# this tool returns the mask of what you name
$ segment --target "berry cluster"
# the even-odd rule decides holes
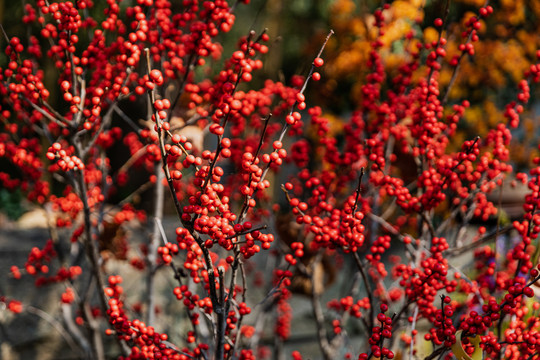
[[[443,305],[442,309],[438,309],[435,313],[435,320],[433,323],[434,327],[430,329],[430,333],[426,334],[424,338],[429,341],[433,341],[434,345],[443,345],[447,348],[449,348],[456,343],[456,330],[452,318],[455,311],[454,307],[451,303],[450,297],[442,295],[441,297]]]
[[[359,355],[358,360],[364,360],[368,359],[373,356],[377,358],[382,358],[393,359],[395,355],[390,349],[384,346],[385,339],[392,339],[392,326],[393,322],[392,317],[389,317],[384,314],[388,310],[388,306],[385,304],[381,304],[380,309],[381,312],[377,315],[377,319],[380,323],[380,326],[374,326],[370,337],[368,341],[371,346],[371,351],[370,355],[363,353]]]
[[[340,313],[344,312],[348,312],[352,316],[356,318],[362,317],[361,309],[370,309],[370,303],[367,297],[359,300],[355,302],[352,296],[348,296],[339,300],[335,299],[328,302],[327,307],[336,311]]]

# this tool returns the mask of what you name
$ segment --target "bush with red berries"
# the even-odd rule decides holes
[[[359,99],[347,120],[339,122],[311,100],[325,71],[325,48],[334,42],[332,29],[305,63],[306,72],[281,81],[260,78],[265,60],[273,45],[267,31],[248,30],[232,50],[222,44],[235,23],[236,11],[251,1],[107,0],[106,5],[87,0],[53,2],[38,0],[25,4],[23,21],[29,32],[23,36],[5,31],[0,73],[0,160],[0,186],[10,191],[21,190],[27,202],[48,209],[50,239],[43,248],[33,247],[25,264],[10,264],[12,278],[35,277],[35,287],[63,287],[57,311],[47,315],[65,319],[54,323],[73,339],[84,359],[104,359],[112,354],[119,359],[182,359],[349,358],[479,358],[540,359],[540,308],[534,288],[539,276],[540,188],[540,157],[526,172],[514,173],[510,149],[513,134],[522,130],[520,121],[534,94],[531,89],[540,79],[540,65],[533,58],[498,123],[484,135],[463,139],[458,135],[471,100],[448,98],[454,80],[439,81],[442,67],[459,76],[461,64],[473,59],[482,22],[498,10],[489,5],[474,9],[464,24],[458,53],[447,54],[446,14],[432,20],[439,37],[432,42],[413,32],[402,34],[399,71],[390,78],[385,63],[390,55],[383,39],[392,5],[384,5],[369,18],[371,42]],[[309,303],[318,353],[296,350],[296,301]],[[128,264],[147,278],[145,303],[132,303],[123,278],[106,265],[113,260]],[[157,277],[168,277],[170,298],[177,303],[184,326],[163,325],[155,292]],[[527,184],[522,214],[510,220],[497,200],[509,184]],[[0,296],[5,308],[17,314],[36,307],[7,293]],[[150,231],[143,244],[137,243],[126,230],[136,221]],[[167,203],[177,219],[173,239],[163,224]],[[146,191],[152,205],[137,201]],[[91,285],[96,296],[82,296]],[[466,254],[472,265],[460,260]]]

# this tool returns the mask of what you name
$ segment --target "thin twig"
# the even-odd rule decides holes
[[[164,188],[162,182],[164,178],[164,174],[159,165],[156,163],[155,170],[156,174],[154,213],[154,224],[153,231],[148,244],[148,248],[147,261],[148,265],[147,282],[147,299],[148,303],[147,314],[147,322],[149,326],[154,326],[155,320],[155,290],[154,281],[157,269],[157,257],[158,245],[160,237],[165,238],[160,232],[160,221],[163,217],[164,195]]]
[[[73,338],[64,328],[60,322],[59,322],[48,313],[36,307],[29,305],[24,306],[24,308],[27,312],[37,316],[41,318],[50,324],[65,340],[72,350],[77,351],[82,348],[87,354],[90,350],[90,347],[87,341],[82,337],[76,337],[79,341],[79,346],[75,343]]]
[[[488,242],[494,240],[499,236],[507,233],[514,229],[514,226],[511,224],[496,230],[469,244],[460,247],[452,248],[445,250],[444,253],[445,256],[455,257],[467,252]]]
[[[317,334],[319,346],[322,352],[323,358],[326,360],[334,359],[336,354],[336,349],[332,348],[328,340],[327,334],[324,322],[325,322],[324,313],[320,301],[320,295],[317,291],[318,286],[316,285],[315,272],[316,267],[320,265],[323,253],[319,252],[310,266],[308,273],[311,284],[311,294],[310,298],[314,317],[317,328]]]
[[[373,309],[375,305],[373,297],[373,292],[365,270],[360,258],[357,252],[353,252],[353,257],[364,282],[364,284],[370,305],[369,312],[369,330],[371,331],[374,325],[374,313]]]
[[[353,218],[355,214],[357,209],[358,202],[360,195],[361,191],[362,179],[364,175],[365,171],[363,166],[360,171],[360,175],[358,181],[358,185],[356,191],[356,195],[355,200],[352,212]]]

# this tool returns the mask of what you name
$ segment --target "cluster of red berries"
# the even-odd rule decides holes
[[[37,247],[33,247],[29,254],[25,265],[25,269],[28,274],[33,275],[37,273],[45,273],[45,274],[49,272],[49,266],[46,264],[49,264],[53,258],[57,256],[52,240],[48,240],[42,250]]]
[[[523,222],[514,221],[513,226],[520,234],[522,241],[513,248],[510,254],[513,260],[518,262],[518,271],[522,274],[527,274],[533,268],[532,255],[534,247],[530,246],[537,237],[540,232],[540,214],[537,213],[538,206],[540,205],[540,167],[531,168],[529,179],[527,185],[530,191],[525,197],[525,202],[523,206],[525,213]],[[537,165],[540,163],[540,157],[536,157],[533,162]]]
[[[367,360],[372,356],[383,359],[385,358],[389,359],[393,359],[395,355],[390,349],[384,346],[385,339],[391,339],[392,335],[392,330],[393,322],[392,318],[384,314],[388,309],[388,305],[382,303],[380,307],[381,312],[377,315],[377,319],[380,323],[380,326],[373,326],[372,333],[368,341],[371,346],[371,352],[369,356],[368,353],[363,353],[359,355],[358,360]]]
[[[535,356],[540,350],[540,333],[536,330],[539,324],[537,319],[531,318],[526,323],[516,324],[511,324],[505,332],[506,342],[506,347],[503,354],[506,358],[520,354],[516,359],[523,360]],[[486,351],[491,351],[491,354],[497,356],[501,353],[503,349],[496,336],[492,335],[493,336],[486,336],[484,340]]]
[[[362,316],[361,309],[370,309],[371,307],[370,303],[369,298],[365,297],[355,302],[352,296],[348,296],[338,300],[339,299],[334,299],[328,302],[327,307],[336,311],[340,313],[347,312],[351,315],[356,318],[360,318]]]
[[[53,195],[49,197],[49,200],[52,204],[52,209],[58,213],[56,220],[56,227],[70,227],[77,218],[83,209],[83,204],[80,198],[76,194],[72,192],[68,192],[66,196],[57,197]]]
[[[186,285],[182,285],[174,288],[173,293],[178,300],[182,300],[184,305],[190,313],[191,318],[191,322],[195,325],[199,325],[199,316],[196,312],[190,312],[197,307],[206,313],[212,313],[212,304],[210,298],[206,297],[201,300],[200,296],[190,291]]]
[[[35,282],[36,286],[41,286],[53,283],[60,283],[66,281],[71,281],[75,280],[78,276],[82,274],[82,269],[78,266],[71,266],[69,267],[61,267],[55,275],[49,276],[38,277]]]
[[[15,314],[17,314],[21,313],[24,309],[22,302],[19,301],[14,299],[10,299],[4,296],[0,296],[0,303],[4,304],[6,305],[8,310]]]
[[[304,244],[300,242],[294,242],[289,245],[292,251],[292,253],[285,254],[285,260],[291,265],[296,265],[298,259],[302,258],[304,255]]]
[[[109,298],[108,302],[109,308],[107,312],[108,319],[114,330],[108,329],[107,334],[115,336],[131,345],[129,356],[125,359],[167,358],[180,360],[186,358],[175,348],[170,347],[166,342],[168,335],[156,332],[152,326],[149,326],[137,319],[130,321],[125,311],[123,302],[120,298],[123,293],[123,289],[120,285],[123,279],[119,276],[110,276],[108,280],[109,285],[104,291]],[[200,355],[202,351],[208,349],[207,345],[199,344],[199,346],[191,352],[186,349],[182,351],[192,356],[196,356]]]
[[[174,244],[169,242],[164,246],[160,246],[158,249],[158,253],[165,264],[170,264],[174,255],[178,254],[179,250],[178,244]]]
[[[75,170],[74,171],[85,169],[85,165],[81,159],[74,155],[69,156],[66,150],[62,149],[62,145],[59,143],[54,143],[48,150],[46,155],[49,160],[56,160],[56,165],[63,171]]]
[[[21,61],[20,56],[24,49],[24,47],[18,37],[11,37],[9,44],[6,48],[5,53],[11,60],[0,75],[0,80],[8,81],[8,83],[5,94],[11,101],[14,111],[23,110],[23,104],[28,104],[28,101],[47,100],[50,91],[46,89],[43,83],[43,72],[34,73],[33,69],[35,64],[30,60],[26,59]],[[34,121],[41,119],[41,116],[36,116]],[[25,98],[25,102],[20,100]]]
[[[381,236],[376,239],[371,246],[368,254],[366,254],[366,259],[371,262],[379,262],[381,259],[381,255],[385,253],[385,251],[389,249],[391,244],[391,238],[388,234],[384,236]]]
[[[279,338],[283,340],[287,340],[290,336],[292,319],[293,314],[292,312],[292,308],[288,301],[289,296],[282,294],[277,302],[277,317],[275,325],[275,333]]]
[[[249,349],[241,349],[239,359],[242,360],[256,360],[257,358],[253,353],[253,351]]]
[[[11,142],[9,134],[3,133],[0,136],[0,156],[9,159],[18,168],[23,177],[14,176],[6,172],[0,172],[0,180],[6,190],[13,191],[19,188],[28,192],[27,196],[30,201],[36,201],[40,204],[43,204],[45,200],[50,194],[50,186],[48,182],[43,180],[41,174],[41,170],[44,166],[42,160],[36,155],[40,153],[41,149],[38,139],[22,139],[17,143]],[[5,110],[3,116],[8,115]],[[14,134],[18,130],[14,128]]]
[[[450,348],[456,341],[456,331],[457,331],[452,318],[455,310],[453,305],[451,303],[451,298],[443,295],[442,297],[443,308],[436,311],[434,315],[433,327],[428,334],[423,337],[429,341],[433,341],[434,344],[439,345],[444,345],[444,347]]]
[[[65,304],[70,304],[76,299],[76,295],[72,287],[67,287],[64,293],[62,293],[61,298],[61,302]]]
[[[342,248],[347,251],[356,251],[363,245],[364,239],[364,226],[362,222],[364,215],[361,211],[357,211],[354,207],[357,202],[355,195],[349,196],[343,205],[342,209],[336,208],[330,203],[326,201],[328,189],[325,185],[325,177],[322,181],[319,177],[309,177],[309,173],[301,174],[305,182],[304,187],[311,190],[311,196],[307,202],[301,202],[299,198],[293,197],[289,197],[289,203],[293,208],[293,214],[297,214],[296,223],[305,225],[307,231],[316,235],[310,246],[315,249],[328,247],[335,248]],[[289,191],[294,191],[294,184],[289,182],[283,186],[283,190],[288,194]],[[331,181],[331,179],[326,179],[326,181]]]
[[[420,262],[420,267],[416,268],[412,268],[403,264],[397,264],[394,270],[396,275],[401,276],[400,286],[405,289],[405,294],[409,301],[415,301],[419,308],[420,314],[429,319],[433,318],[436,311],[434,304],[438,291],[443,289],[448,293],[452,293],[455,289],[457,285],[457,281],[448,279],[448,261],[443,255],[444,250],[448,249],[448,245],[445,238],[432,238],[432,245],[430,249],[431,255]]]
[[[526,314],[521,305],[524,297],[530,298],[534,296],[534,292],[530,286],[531,284],[539,279],[539,271],[534,268],[531,272],[532,281],[528,284],[524,284],[517,283],[509,287],[507,293],[499,303],[495,298],[491,297],[487,303],[482,306],[483,315],[475,311],[470,311],[467,315],[462,317],[459,327],[471,336],[484,334],[490,327],[499,322],[508,314],[521,318]],[[484,339],[486,351],[501,353],[502,345],[489,336]],[[530,344],[526,343],[525,348],[530,348],[534,349],[537,345],[534,336]],[[510,333],[505,335],[511,344],[514,342],[516,336]],[[526,326],[524,322],[518,321],[513,325],[522,324]],[[532,338],[528,334],[527,339]]]
[[[496,287],[500,288],[504,288],[503,280],[502,277],[498,277],[495,280],[496,260],[496,251],[489,246],[485,246],[478,249],[474,252],[475,262],[475,270],[478,271],[477,281],[480,289],[485,289],[491,291],[495,290]]]

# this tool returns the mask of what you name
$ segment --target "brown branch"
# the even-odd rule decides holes
[[[515,227],[511,224],[496,230],[469,244],[459,247],[451,248],[444,251],[444,255],[452,257],[458,256],[462,254],[480,246],[490,241],[494,240],[500,235],[505,234],[509,232]]]
[[[310,283],[311,281],[311,293],[310,299],[311,301],[313,314],[316,322],[318,341],[324,360],[336,359],[336,351],[337,347],[334,347],[329,343],[324,323],[325,321],[324,313],[320,301],[320,295],[317,290],[318,287],[315,282],[314,272],[316,267],[319,266],[322,258],[322,253],[319,252],[312,263],[308,272]],[[334,342],[340,345],[339,342]]]
[[[105,286],[100,265],[100,258],[97,245],[92,233],[91,210],[88,202],[86,182],[85,182],[83,169],[74,173],[74,184],[83,205],[84,223],[84,234],[85,232],[84,243],[86,253],[91,265],[91,271],[94,278],[97,283],[98,289],[97,293],[102,313],[105,314],[108,308],[108,303],[104,292]],[[94,349],[97,359],[101,360],[105,358],[100,343],[101,337],[95,333],[98,330],[92,326],[91,327],[93,333]],[[80,143],[77,140],[74,144],[78,155],[82,151]]]
[[[86,353],[87,359],[90,352],[90,347],[86,339],[82,336],[75,336],[79,344],[75,344],[74,340],[74,336],[73,332],[69,333],[66,330],[59,321],[58,321],[48,313],[36,307],[28,305],[25,305],[24,308],[27,312],[37,316],[47,322],[61,335],[72,350],[77,351],[81,349]],[[66,323],[69,330],[69,325],[66,321]]]
[[[364,168],[363,166],[360,171],[360,175],[358,181],[358,185],[356,191],[355,201],[353,207],[352,216],[354,217],[355,214],[357,209],[358,202],[360,195],[361,189],[362,179],[365,173]]]
[[[220,292],[217,305],[214,310],[217,316],[216,324],[215,339],[216,346],[215,351],[215,359],[220,360],[224,359],[225,353],[224,348],[225,344],[226,318],[227,320],[228,311],[225,300],[224,275],[224,270],[222,267],[218,267],[218,272],[220,288]]]
[[[370,305],[369,314],[369,324],[368,328],[370,332],[374,325],[374,312],[373,310],[374,306],[373,291],[365,270],[360,258],[357,252],[353,252],[353,256],[356,265],[362,277]]]
[[[152,235],[148,244],[148,248],[147,261],[148,265],[147,284],[147,324],[150,326],[154,326],[156,313],[155,312],[155,290],[154,281],[157,269],[157,257],[158,245],[161,235],[158,220],[163,219],[164,193],[164,188],[161,181],[164,179],[164,174],[157,163],[155,169],[157,179],[155,184],[154,223]]]

